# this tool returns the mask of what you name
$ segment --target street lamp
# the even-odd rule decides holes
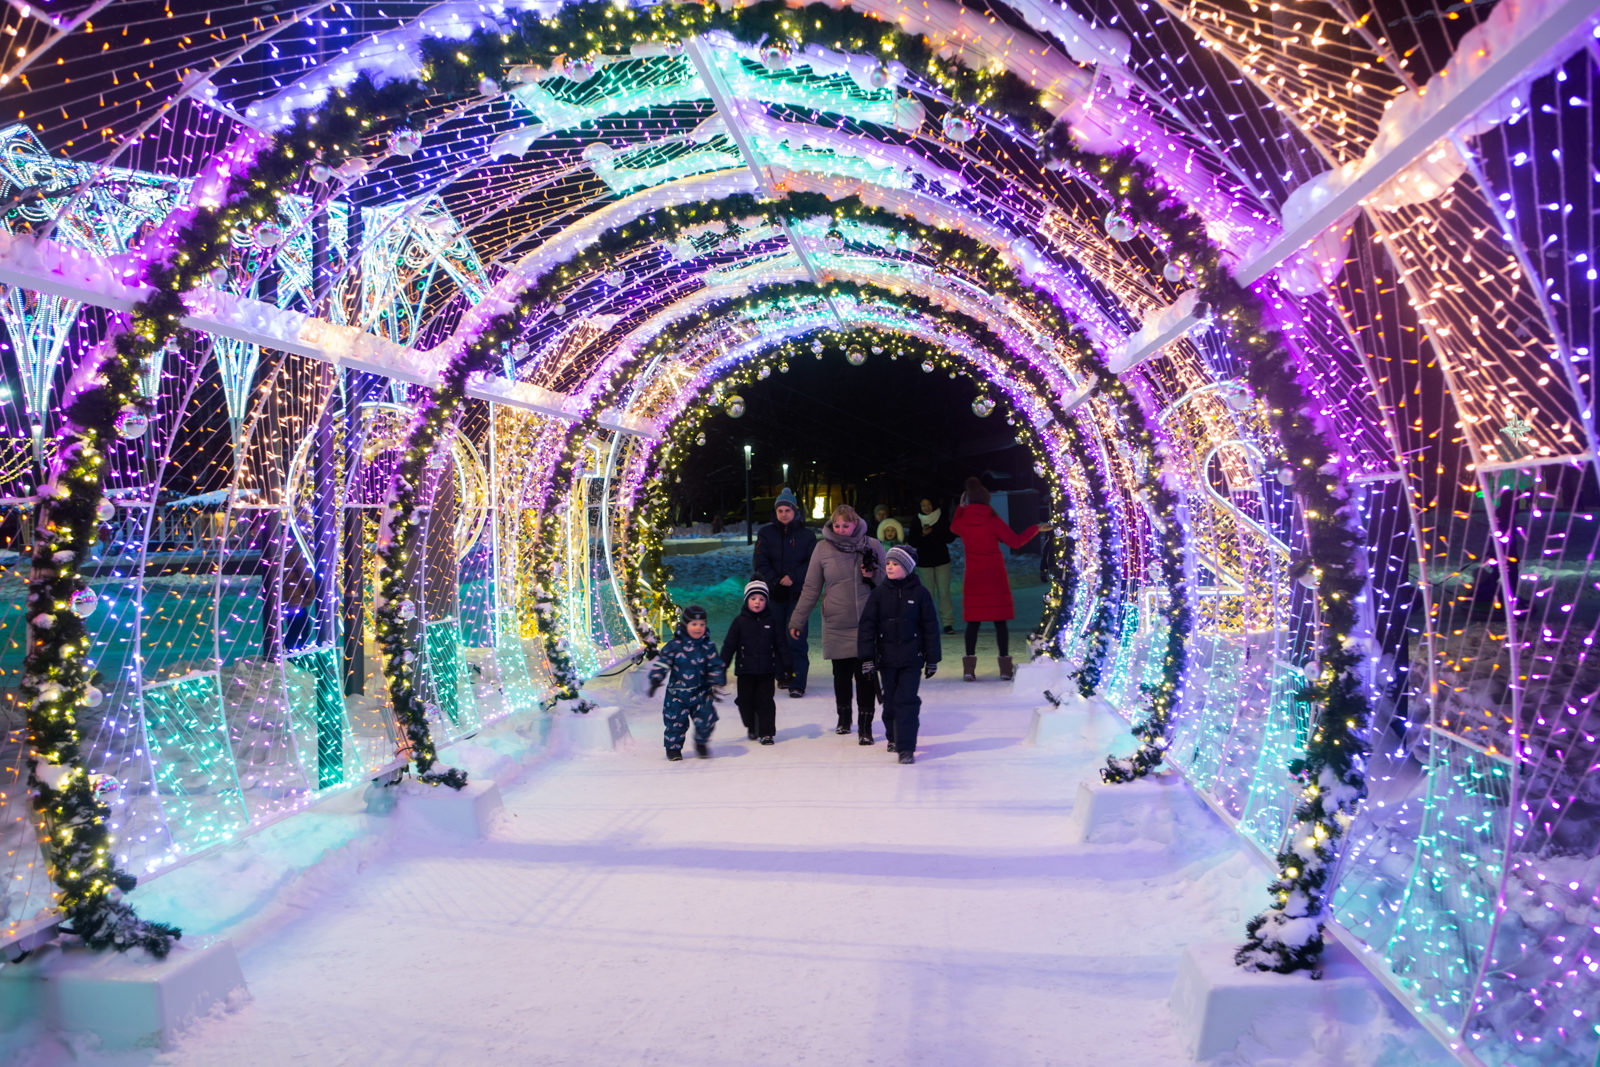
[[[748,442],[743,446],[745,466],[745,478],[747,545],[753,543],[753,522],[751,488],[752,446]]]
[[[781,464],[782,472],[782,482],[785,487],[788,485],[789,465],[788,461]]]

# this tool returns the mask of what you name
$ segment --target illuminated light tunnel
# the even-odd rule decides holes
[[[503,2],[181,5],[106,0],[7,6],[0,93],[17,120],[2,130],[0,521],[6,724],[0,778],[0,933],[15,947],[71,931],[94,947],[167,949],[172,931],[138,916],[121,891],[329,796],[402,771],[449,790],[467,782],[450,745],[494,721],[584,707],[583,683],[654,652],[673,610],[660,562],[672,479],[700,426],[788,360],[905,358],[967,379],[1026,447],[1071,558],[1059,560],[1028,642],[1053,703],[1104,700],[1134,731],[1102,771],[1111,784],[1175,769],[1279,874],[1241,939],[1240,966],[1291,971],[1315,967],[1326,935],[1352,943],[1423,1024],[1471,1063],[1593,1063],[1597,1049],[1596,627],[1597,464],[1593,414],[1596,14],[1593,2],[1257,6],[1196,2],[647,5]]]

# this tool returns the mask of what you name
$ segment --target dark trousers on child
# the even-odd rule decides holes
[[[853,679],[856,699],[859,709],[858,729],[863,732],[870,732],[875,712],[876,686],[873,676],[862,674],[860,670],[861,658],[832,659],[833,682],[839,725],[846,728],[852,724],[851,692]]]
[[[921,667],[883,667],[878,670],[883,704],[882,715],[886,740],[894,745],[897,752],[915,752],[919,727],[921,701],[919,694]]]
[[[775,735],[775,696],[776,676],[771,674],[738,674],[736,678],[736,701],[741,719],[747,731],[754,731],[757,737],[771,737]]]

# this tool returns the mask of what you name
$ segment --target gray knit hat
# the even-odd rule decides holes
[[[753,594],[758,593],[770,599],[769,587],[765,581],[758,579],[753,579],[744,586],[743,595],[746,600]]]
[[[885,561],[893,561],[899,563],[908,574],[914,572],[917,564],[917,554],[915,549],[908,545],[896,545],[888,550]]]
[[[786,505],[794,509],[798,512],[800,510],[798,501],[791,489],[786,486],[781,491],[774,504],[774,508]]]

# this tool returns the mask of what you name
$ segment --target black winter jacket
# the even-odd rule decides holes
[[[918,567],[947,566],[951,561],[949,546],[957,537],[951,530],[948,517],[941,513],[939,519],[929,527],[923,528],[919,517],[913,516],[906,528],[906,542],[916,550]]]
[[[758,615],[752,612],[747,604],[733,621],[721,648],[721,661],[733,669],[735,675],[772,675],[787,679],[792,673],[792,662],[787,635],[784,631],[782,619],[769,608]],[[734,652],[738,658],[735,667]]]
[[[941,653],[939,621],[932,596],[914,572],[899,580],[885,580],[872,592],[862,612],[858,633],[858,653],[861,658],[874,660],[878,665],[899,668],[917,668],[940,661]]]
[[[786,526],[775,521],[765,525],[758,531],[753,557],[753,571],[769,586],[769,599],[775,603],[790,602],[799,596],[816,543],[816,534],[798,517]],[[788,576],[793,584],[789,586],[780,585],[783,576]]]

